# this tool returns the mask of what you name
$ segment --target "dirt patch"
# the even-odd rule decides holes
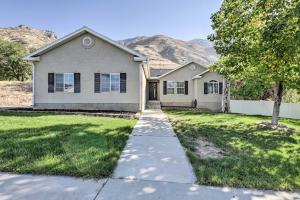
[[[32,83],[28,81],[20,82],[22,81],[0,81],[0,106],[3,107],[11,107],[11,106],[15,107],[19,107],[30,106],[32,103]]]
[[[280,124],[276,125],[272,125],[272,123],[268,122],[258,122],[257,125],[261,127],[271,128],[272,129],[286,132],[290,133],[294,133],[296,130],[292,128],[289,128],[288,126]]]
[[[204,138],[203,137],[199,137],[196,141],[196,147],[195,145],[196,150],[196,154],[200,156],[201,159],[210,159],[208,158],[218,159],[224,157],[225,153],[223,150],[217,147],[212,143],[208,141]]]

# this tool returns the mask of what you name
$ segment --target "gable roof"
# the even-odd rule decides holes
[[[203,77],[201,76],[209,72],[209,70],[208,69],[204,71],[199,74],[195,75],[192,79],[201,78]]]
[[[192,64],[193,63],[201,66],[205,68],[208,68],[206,67],[205,67],[202,65],[194,61],[193,61],[186,63],[172,70],[167,72],[168,73],[162,74],[163,75],[156,77],[159,79],[168,75],[178,70],[187,66],[188,65]]]
[[[42,55],[68,42],[81,35],[85,33],[88,33],[98,38],[103,40],[116,47],[134,56],[135,56],[135,61],[145,61],[146,57],[139,53],[120,44],[105,36],[85,26],[81,28],[57,40],[31,53],[23,58],[24,60],[33,61],[39,61],[38,56]]]

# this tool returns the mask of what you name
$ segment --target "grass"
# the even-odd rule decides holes
[[[186,149],[189,157],[194,168],[199,184],[241,187],[245,187],[263,189],[288,190],[294,190],[298,191],[300,187],[300,120],[280,119],[280,123],[284,124],[297,129],[297,133],[289,133],[256,126],[256,122],[263,121],[269,121],[270,117],[254,116],[249,116],[234,114],[212,113],[206,113],[189,111],[167,110],[166,111],[181,142]],[[206,139],[227,152],[225,157],[217,159],[201,159],[195,152],[196,139],[200,136],[205,137]]]
[[[91,178],[102,178],[110,176],[125,145],[129,135],[132,130],[136,120],[104,117],[97,117],[77,115],[65,115],[46,113],[2,113],[0,115],[0,171],[5,172],[27,173],[53,175],[64,175]]]

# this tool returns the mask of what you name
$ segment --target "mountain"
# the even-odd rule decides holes
[[[207,40],[197,39],[186,41],[176,39],[163,35],[156,35],[152,36],[141,36],[122,40],[118,42],[145,55],[149,58],[150,67],[156,69],[171,69],[190,61],[196,61],[205,66],[209,66],[217,60],[218,56],[215,51],[211,42]],[[16,27],[0,28],[0,39],[22,43],[27,49],[37,49],[57,39],[55,32],[33,28],[23,25],[21,25]]]
[[[218,58],[218,56],[215,51],[211,42],[207,40],[200,39],[196,39],[189,41],[185,41],[176,39],[163,35],[157,35],[153,36],[143,36],[131,38],[119,41],[120,43],[145,55],[149,58],[151,68],[162,69],[172,69],[187,62],[192,61],[196,61],[200,63],[205,66],[208,66],[215,62]]]
[[[55,33],[51,31],[32,28],[24,25],[21,25],[16,27],[0,28],[0,39],[9,41],[13,41],[18,42],[22,44],[28,49],[36,49],[41,47],[52,42],[57,39],[57,37]]]

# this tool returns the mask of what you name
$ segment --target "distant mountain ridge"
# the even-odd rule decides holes
[[[187,62],[192,61],[196,61],[205,66],[208,66],[214,63],[218,58],[217,54],[213,47],[213,43],[207,40],[200,39],[196,39],[189,41],[185,41],[176,39],[163,35],[157,35],[153,36],[141,36],[118,41],[119,43],[124,45],[145,55],[149,58],[150,67],[158,69],[172,69]]]
[[[22,25],[18,25],[20,26],[14,27],[0,28],[0,39],[4,40],[17,42],[22,44],[28,49],[37,49],[56,40],[57,38],[56,34],[55,33],[51,31],[32,28],[28,26]]]
[[[156,69],[171,69],[190,61],[196,61],[205,66],[209,66],[217,60],[218,56],[213,47],[213,43],[207,40],[201,39],[197,39],[186,41],[176,39],[163,35],[156,35],[152,36],[139,36],[118,41],[119,43],[139,52],[140,53],[148,57],[150,67]],[[0,39],[5,40],[18,42],[24,45],[28,49],[37,49],[56,40],[57,38],[56,34],[51,31],[38,29],[23,25],[15,27],[0,28]]]

